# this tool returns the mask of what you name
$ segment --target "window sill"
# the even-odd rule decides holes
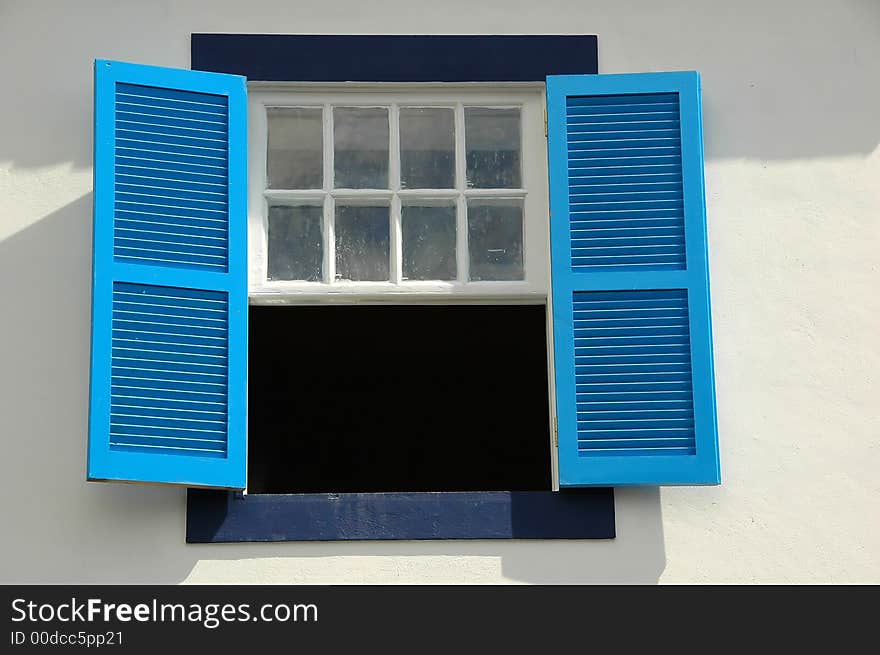
[[[486,539],[611,539],[615,537],[614,499],[612,488],[587,488],[554,492],[437,492],[273,495],[269,494],[242,495],[234,492],[189,489],[187,499],[187,543],[369,540]]]

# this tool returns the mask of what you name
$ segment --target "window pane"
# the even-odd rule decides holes
[[[454,188],[455,178],[454,111],[450,109],[438,108],[401,108],[400,116],[401,186],[405,188]]]
[[[338,205],[336,209],[336,278],[341,279],[354,280],[385,281],[389,280],[389,251],[390,235],[389,208],[385,206],[352,206]]]
[[[403,278],[411,280],[452,280],[456,278],[456,219],[454,206],[404,206],[402,210]]]
[[[318,108],[268,108],[268,149],[267,160],[268,188],[277,189],[314,189],[321,188],[323,184],[323,153],[322,110]]]
[[[521,144],[520,109],[499,109],[475,107],[465,107],[466,154],[466,172],[468,188],[519,188],[521,184],[521,159],[520,154]]]
[[[322,261],[323,253],[321,223],[323,209],[319,206],[270,206],[268,218],[268,255],[267,276],[269,280],[297,280],[320,281],[322,277]]]
[[[523,280],[523,234],[522,205],[520,201],[502,200],[495,201],[483,200],[468,202],[468,236],[471,280]]]
[[[389,127],[388,110],[384,108],[366,108],[345,107],[334,109],[334,156],[335,188],[365,188],[388,189],[389,147]]]

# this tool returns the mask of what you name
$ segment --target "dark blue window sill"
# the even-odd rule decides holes
[[[188,490],[186,539],[188,543],[368,540],[483,539],[610,539],[615,537],[614,499],[612,488],[589,488],[554,492],[447,492],[251,495],[220,491],[192,489]]]

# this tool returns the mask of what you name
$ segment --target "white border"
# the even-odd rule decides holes
[[[251,304],[350,303],[425,303],[512,302],[545,304],[549,294],[549,225],[546,142],[544,132],[544,85],[392,84],[292,84],[252,84],[249,96],[249,182],[248,186],[249,292]],[[332,106],[345,106],[385,106],[391,108],[391,142],[390,177],[392,185],[397,184],[399,164],[398,106],[439,106],[456,108],[456,127],[463,126],[463,106],[521,107],[523,189],[467,190],[464,178],[464,130],[456,129],[456,190],[401,190],[393,187],[387,191],[332,189]],[[326,247],[323,265],[328,281],[318,282],[267,281],[266,276],[268,201],[272,199],[324,201],[325,244],[332,243],[335,199],[386,199],[392,206],[391,248],[392,262],[390,282],[335,281],[333,250]],[[267,106],[323,107],[324,111],[324,189],[303,191],[266,191]],[[463,281],[467,266],[467,228],[464,204],[471,197],[521,198],[524,204],[524,281]],[[399,266],[401,201],[407,198],[429,200],[454,199],[459,204],[457,229],[458,281],[402,281]]]

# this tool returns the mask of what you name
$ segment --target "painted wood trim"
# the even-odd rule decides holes
[[[547,77],[547,92],[551,227],[551,274],[556,406],[559,435],[559,487],[598,485],[720,485],[720,469],[713,362],[702,137],[700,76],[696,71],[669,72]],[[670,93],[679,95],[681,152],[686,254],[686,267],[680,270],[574,271],[571,266],[571,235],[569,225],[569,184],[566,99],[571,96],[607,96]],[[642,455],[583,457],[578,454],[572,293],[587,291],[656,290],[687,290],[696,454],[676,456]]]
[[[249,188],[249,229],[251,248],[249,264],[249,291],[251,303],[296,303],[325,298],[330,302],[358,302],[384,296],[394,303],[419,302],[435,298],[490,299],[500,297],[544,300],[549,286],[549,223],[546,154],[546,141],[541,129],[546,94],[542,84],[521,85],[517,90],[479,89],[466,85],[445,86],[442,90],[418,84],[392,90],[384,83],[372,83],[355,92],[347,85],[329,84],[306,91],[292,86],[285,90],[257,91],[249,94],[249,115],[252,143]],[[389,112],[389,189],[357,189],[333,188],[333,108],[341,106],[385,107]],[[441,107],[455,110],[456,187],[449,189],[400,189],[399,114],[400,107]],[[322,150],[325,166],[322,189],[267,189],[268,108],[299,107],[323,108],[324,137]],[[465,105],[518,109],[521,113],[521,142],[522,188],[469,189],[465,177]],[[470,281],[467,224],[467,202],[480,198],[521,200],[523,209],[523,279],[516,281]],[[390,276],[388,281],[356,281],[335,279],[335,205],[339,203],[376,202],[389,205],[391,226]],[[425,281],[403,280],[400,218],[401,205],[413,202],[444,202],[455,202],[457,279],[450,281]],[[324,272],[322,281],[268,280],[268,206],[274,203],[324,204],[323,230]]]
[[[233,73],[245,76],[252,81],[317,81],[321,82],[370,81],[395,82],[435,82],[542,81],[549,75],[598,73],[598,48],[596,35],[288,35],[266,34],[195,34],[191,35],[191,69]]]
[[[513,492],[452,492],[255,495],[196,489],[188,490],[186,543],[379,540],[512,539],[612,539],[616,537],[613,488],[590,488],[559,491]]]
[[[93,274],[89,438],[87,476],[89,481],[115,481],[242,489],[246,487],[246,455],[247,293],[246,275],[247,257],[246,212],[247,146],[247,81],[242,77],[98,59],[94,64],[94,135],[95,139],[94,184]],[[226,272],[212,271],[176,266],[120,261],[114,256],[116,157],[116,88],[118,83],[220,96],[227,98],[227,182],[228,262]],[[111,408],[113,283],[132,283],[152,286],[214,291],[226,294],[228,302],[227,437],[225,457],[182,456],[112,449],[110,443]]]

